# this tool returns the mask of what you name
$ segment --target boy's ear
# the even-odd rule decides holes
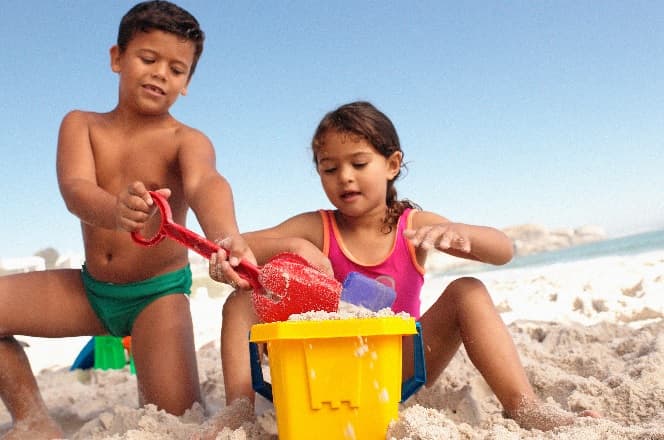
[[[181,91],[180,92],[181,96],[186,96],[188,92],[188,87],[190,83],[191,79],[191,75],[190,75],[185,85]]]
[[[110,48],[109,54],[110,52],[110,62],[112,71],[116,73],[119,73],[121,69],[120,66],[119,59],[120,61],[120,51],[119,46],[115,45]]]
[[[390,177],[390,179],[394,179],[401,169],[403,155],[401,151],[396,151],[391,154],[387,160],[388,169],[388,173]]]

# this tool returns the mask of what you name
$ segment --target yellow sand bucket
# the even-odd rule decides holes
[[[384,439],[390,421],[398,419],[398,403],[406,399],[426,381],[420,326],[412,318],[392,317],[374,318],[314,321],[289,321],[254,325],[251,330],[250,343],[253,387],[255,391],[274,402],[280,440],[311,439],[352,439],[361,440]],[[402,384],[402,336],[411,334],[414,338],[414,376]],[[256,343],[265,343],[268,347],[271,383],[264,382]]]

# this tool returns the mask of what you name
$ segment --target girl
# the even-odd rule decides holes
[[[406,311],[421,322],[426,356],[427,386],[435,382],[463,343],[468,355],[502,404],[506,413],[525,428],[551,429],[556,426],[574,423],[573,414],[540,402],[529,383],[510,335],[495,308],[485,285],[478,279],[465,276],[452,282],[430,308],[420,316],[420,296],[427,254],[434,248],[454,256],[499,265],[507,263],[513,256],[513,244],[505,234],[494,228],[453,222],[438,214],[421,210],[409,200],[398,200],[394,183],[403,168],[403,155],[395,128],[388,117],[368,102],[353,102],[328,113],[319,124],[312,141],[313,157],[324,191],[336,210],[323,210],[299,214],[272,228],[244,235],[260,264],[279,251],[297,252],[327,272],[332,268],[335,277],[342,282],[351,270],[391,283],[398,294],[392,308],[394,312]],[[230,297],[224,307],[222,329],[222,358],[227,404],[243,397],[253,401],[246,336],[257,319],[252,309],[250,295],[243,292]],[[248,287],[224,262],[219,263],[217,279]],[[409,338],[404,338],[403,359],[412,359],[412,345]],[[404,377],[412,374],[410,362],[404,362]],[[583,415],[598,416],[589,410]]]

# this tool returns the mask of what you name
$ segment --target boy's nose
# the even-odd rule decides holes
[[[163,63],[155,63],[152,72],[152,76],[156,78],[163,79],[167,78],[166,77],[166,73],[167,66]]]

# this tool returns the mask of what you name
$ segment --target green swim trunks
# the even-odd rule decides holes
[[[114,336],[121,337],[130,335],[135,320],[142,310],[158,298],[171,294],[182,293],[189,295],[191,291],[192,277],[189,265],[179,270],[134,283],[120,284],[99,281],[92,278],[83,264],[81,274],[83,283],[90,304],[110,334]]]

